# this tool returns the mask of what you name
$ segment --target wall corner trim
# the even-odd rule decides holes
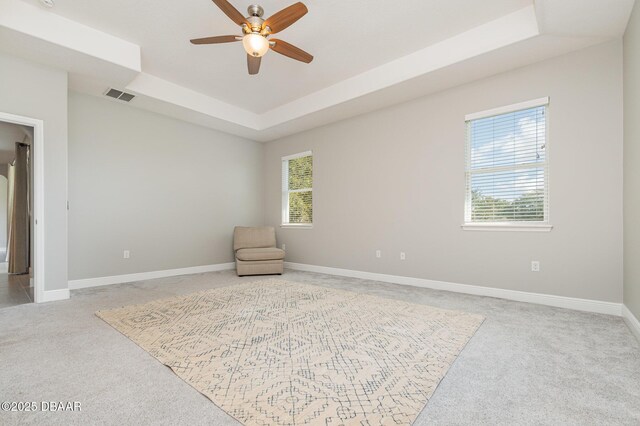
[[[464,284],[453,283],[426,279],[367,272],[296,263],[285,262],[285,267],[290,269],[371,280],[453,292],[484,296],[569,309],[604,314],[618,316],[622,316],[622,304],[618,303],[545,294],[527,292]]]
[[[93,278],[80,279],[76,280],[70,280],[68,284],[70,290],[116,284],[127,283],[174,276],[195,274],[235,269],[235,262],[215,264],[166,270],[145,272]]]
[[[629,310],[627,306],[623,304],[622,307],[622,315],[626,323],[630,329],[633,335],[637,338],[640,344],[640,323],[639,319],[635,317],[633,313]]]
[[[70,291],[67,287],[67,289],[49,290],[42,291],[42,298],[36,303],[51,302],[65,300],[70,299]]]

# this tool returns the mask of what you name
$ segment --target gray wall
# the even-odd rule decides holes
[[[44,148],[45,168],[44,175],[45,189],[44,212],[45,236],[45,265],[44,269],[45,290],[67,289],[67,212],[66,208],[67,194],[67,76],[66,72],[42,66],[0,53],[0,111],[44,120]]]
[[[266,223],[276,226],[280,223],[281,187],[281,156],[308,150],[314,151],[314,229],[278,229],[279,244],[287,243],[287,261],[325,266],[614,302],[622,302],[622,42],[618,40],[448,90],[431,96],[316,129],[267,144],[265,153]],[[546,96],[550,96],[549,123],[551,218],[554,229],[549,233],[463,231],[460,226],[463,221],[465,183],[464,176],[465,114]],[[531,259],[541,261],[540,273],[529,272]],[[375,259],[375,249],[383,250],[382,259]],[[399,251],[406,251],[406,261],[399,260]]]
[[[5,164],[12,163],[15,158],[15,142],[21,142],[27,137],[22,127],[18,125],[0,121],[0,164],[7,165]],[[6,177],[6,166],[0,173],[4,172]]]
[[[624,37],[624,108],[625,112],[624,129],[624,225],[625,229],[624,244],[624,303],[636,317],[640,319],[640,122],[640,6],[636,4]]]
[[[74,93],[69,94],[69,187],[70,201],[69,224],[69,273],[70,280],[232,262],[232,233],[234,225],[260,225],[263,221],[262,162],[263,148],[261,144],[138,109],[122,103]],[[124,249],[131,250],[131,259],[123,259]]]

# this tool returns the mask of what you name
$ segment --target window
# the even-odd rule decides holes
[[[302,153],[293,155],[282,158],[282,224],[293,226],[310,226],[313,221],[313,157],[311,152],[304,152]]]
[[[546,129],[548,97],[507,107],[470,115],[466,117],[467,134],[466,159],[466,186],[465,229],[505,229],[512,228],[550,230],[549,219],[548,186],[548,150]]]

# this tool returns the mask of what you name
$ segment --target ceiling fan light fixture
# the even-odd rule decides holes
[[[244,36],[242,40],[244,48],[249,55],[256,57],[262,57],[269,49],[269,42],[265,37],[260,34],[256,33],[249,33]]]
[[[261,59],[267,51],[272,50],[279,54],[304,63],[309,63],[313,60],[313,56],[297,47],[279,39],[268,39],[272,35],[278,33],[292,25],[305,15],[308,11],[307,7],[300,1],[283,9],[266,19],[262,18],[264,11],[260,5],[251,5],[248,9],[248,16],[244,16],[227,0],[212,0],[214,4],[236,24],[242,28],[242,36],[226,35],[198,38],[189,40],[194,45],[207,45],[237,42],[242,41],[243,47],[246,52],[247,68],[249,75],[259,74]]]

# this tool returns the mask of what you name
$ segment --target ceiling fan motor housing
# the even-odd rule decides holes
[[[246,18],[246,23],[247,21],[248,25],[243,25],[244,32],[247,33],[262,33],[263,29],[263,24],[264,20],[262,18],[254,16],[253,16]]]
[[[264,11],[262,7],[258,5],[252,5],[247,8],[249,16],[245,19],[248,24],[243,25],[243,29],[245,34],[254,33],[259,33],[264,36],[270,35],[270,28],[267,26],[263,26],[265,21],[262,17],[264,13]]]

